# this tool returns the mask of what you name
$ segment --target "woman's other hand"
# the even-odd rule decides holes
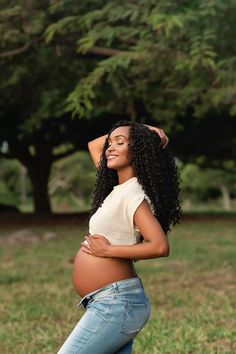
[[[158,134],[161,139],[161,143],[163,148],[164,148],[168,145],[169,141],[169,138],[168,138],[163,130],[163,129],[148,125],[144,124],[144,126],[148,127],[149,129],[154,131]]]
[[[100,235],[92,235],[88,236],[85,236],[85,240],[82,244],[81,250],[84,252],[94,256],[101,257],[108,257],[108,252],[110,244],[110,243],[104,236]]]

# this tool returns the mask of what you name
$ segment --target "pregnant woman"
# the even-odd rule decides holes
[[[181,213],[179,191],[179,177],[174,158],[166,147],[168,140],[163,131],[154,127],[128,121],[120,121],[114,126],[108,135],[100,137],[89,143],[89,150],[92,158],[97,168],[97,178],[93,195],[91,215],[89,223],[89,232],[75,258],[73,273],[73,281],[75,289],[82,298],[81,303],[86,311],[57,354],[128,354],[132,352],[133,339],[147,322],[150,314],[150,306],[141,281],[136,273],[133,262],[140,260],[169,256],[169,246],[167,236],[171,225],[175,225],[179,221]]]

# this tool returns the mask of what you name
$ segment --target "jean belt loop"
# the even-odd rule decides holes
[[[119,293],[119,287],[117,283],[115,283],[115,287],[117,292]]]

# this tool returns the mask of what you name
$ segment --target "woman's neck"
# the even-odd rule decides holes
[[[134,169],[129,169],[124,171],[117,171],[118,175],[119,184],[121,184],[125,182],[131,178],[135,176],[133,170]]]

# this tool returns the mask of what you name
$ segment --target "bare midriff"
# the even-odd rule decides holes
[[[75,289],[82,298],[89,293],[96,290],[101,288],[113,282],[114,282],[137,276],[136,275],[132,260],[113,258],[108,258],[96,257],[79,250],[75,257],[73,271],[73,284]]]

